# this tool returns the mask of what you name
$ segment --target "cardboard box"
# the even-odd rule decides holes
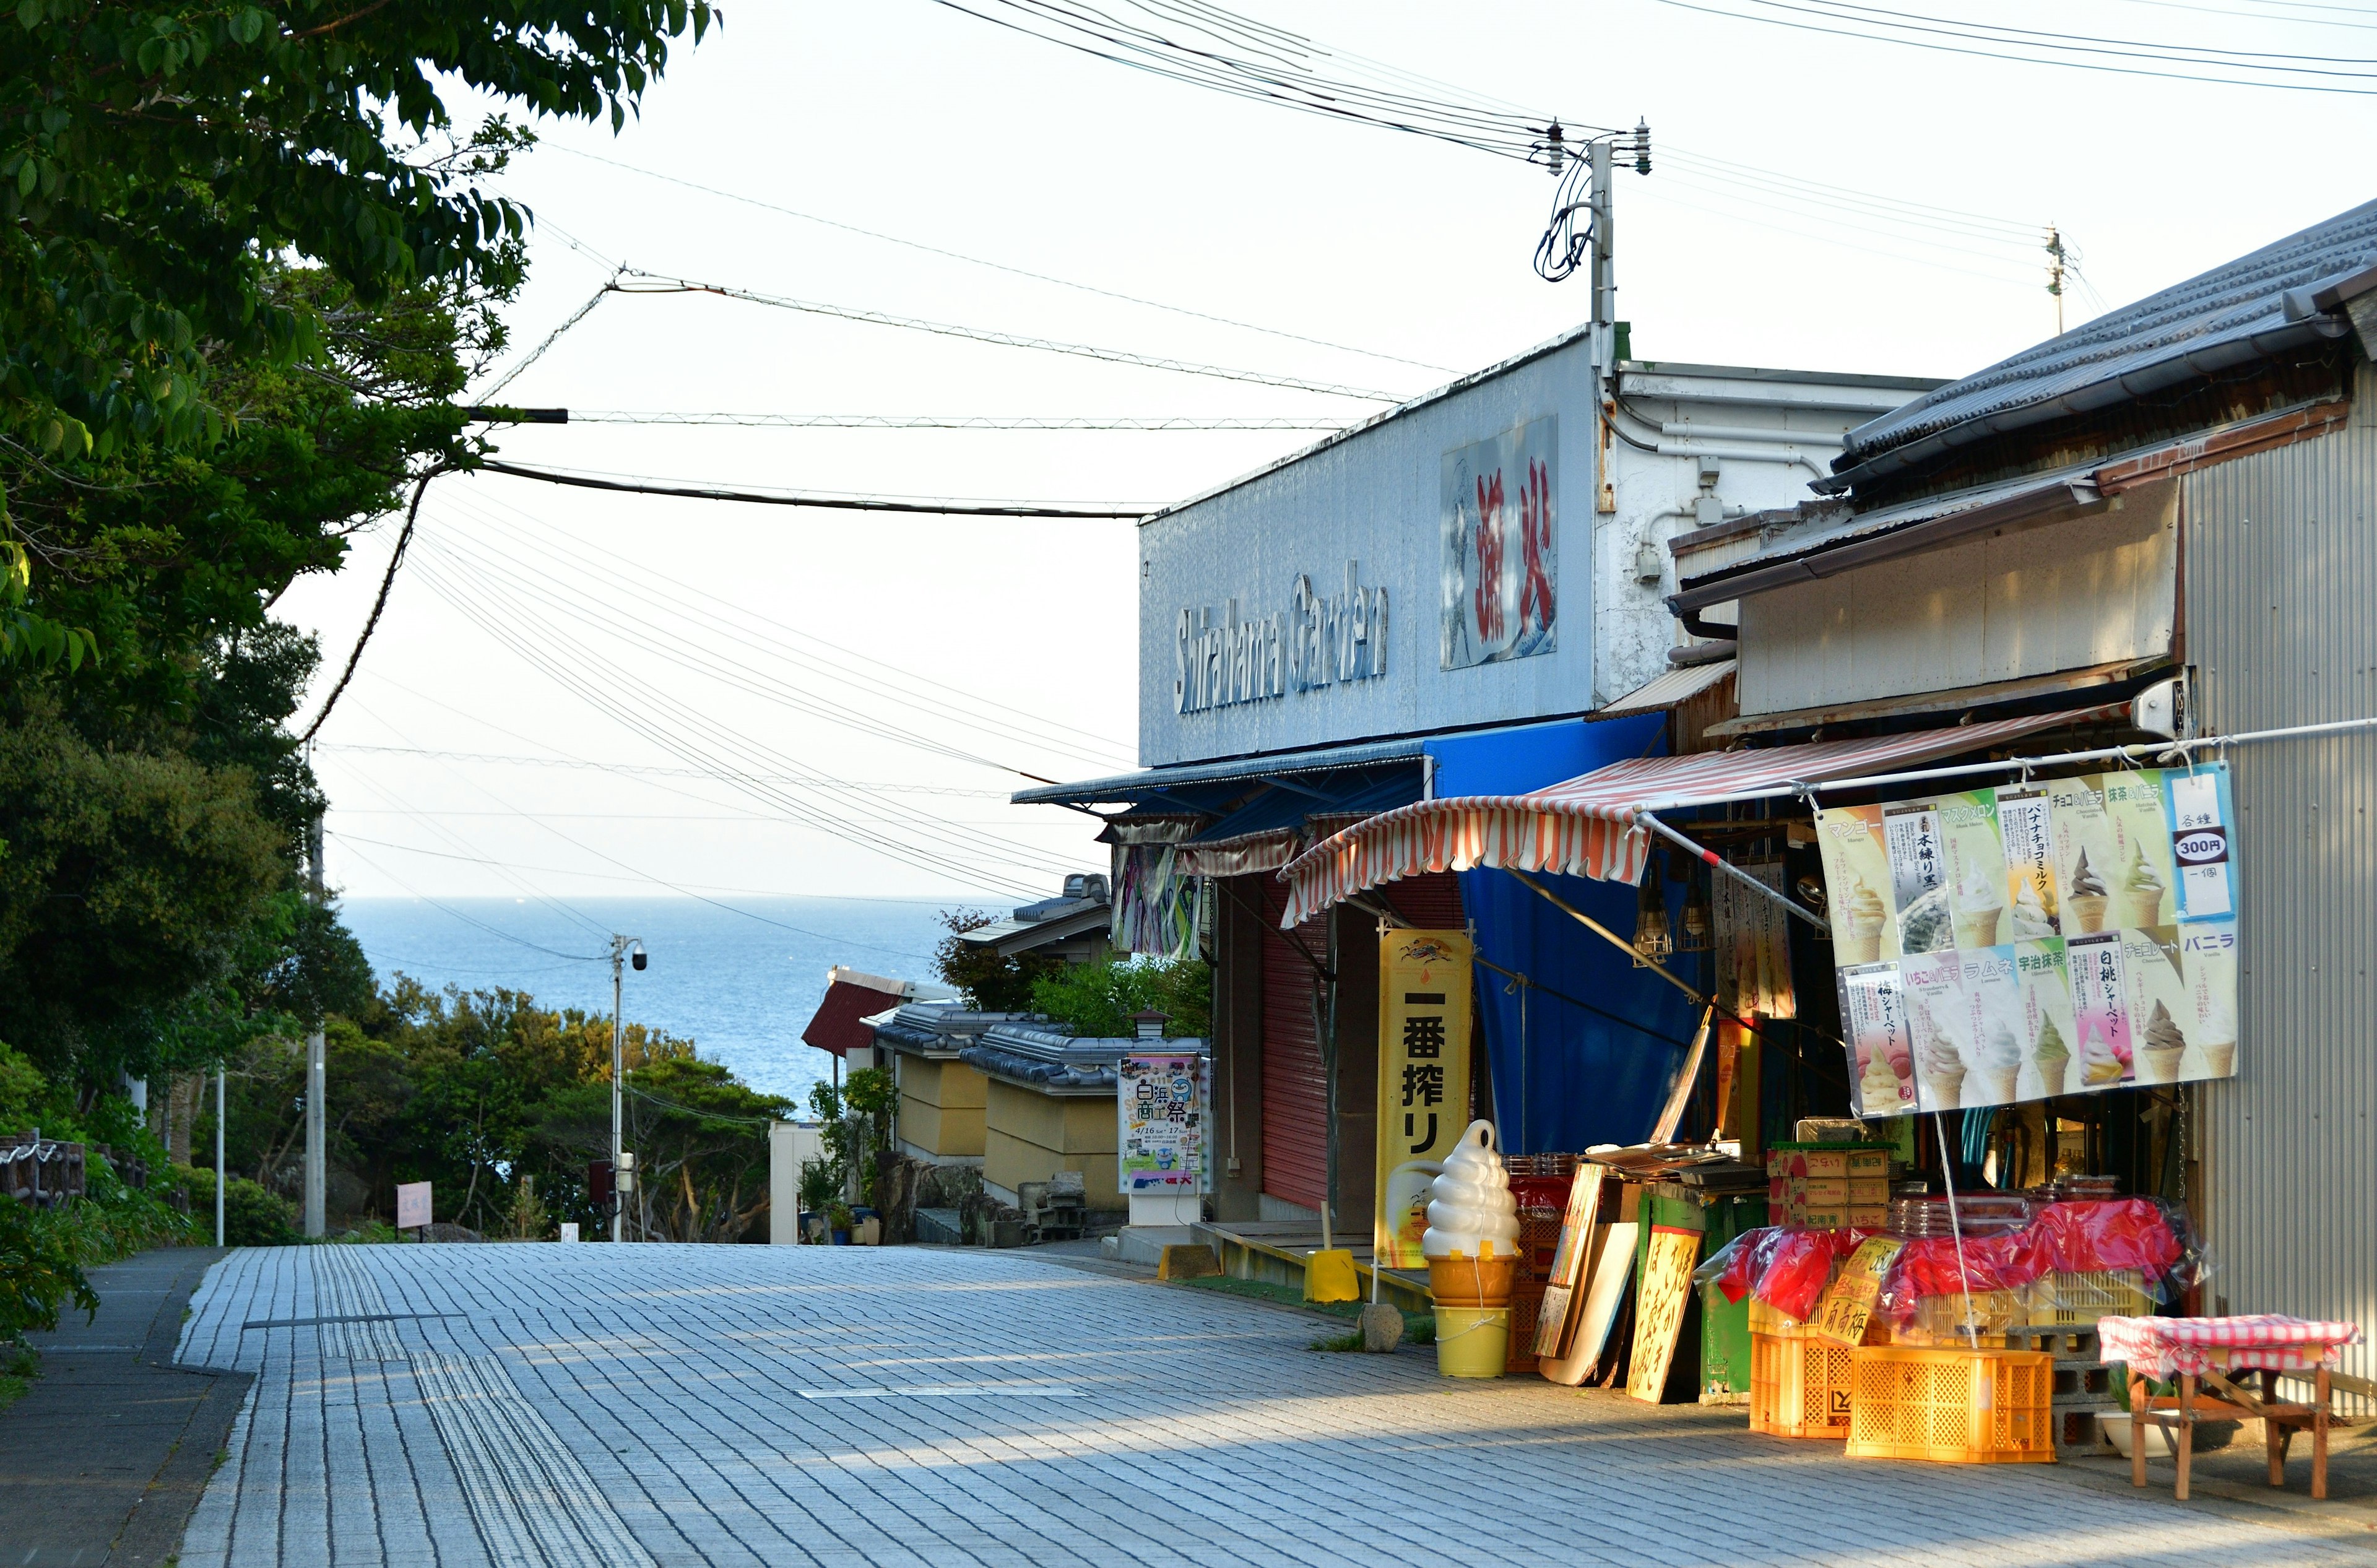
[[[1887,1178],[1851,1177],[1845,1183],[1847,1191],[1846,1201],[1851,1207],[1886,1206],[1889,1201],[1889,1183]]]
[[[1810,1228],[1830,1229],[1847,1228],[1850,1223],[1848,1211],[1841,1208],[1829,1209],[1810,1208],[1798,1223]]]
[[[1795,1165],[1793,1175],[1803,1175],[1811,1179],[1845,1179],[1848,1174],[1849,1150],[1820,1147],[1801,1150],[1799,1161]]]
[[[1847,1224],[1854,1228],[1869,1231],[1881,1231],[1886,1227],[1888,1219],[1888,1207],[1886,1203],[1879,1205],[1852,1205],[1847,1212]]]
[[[1810,1178],[1794,1182],[1793,1201],[1809,1208],[1837,1209],[1846,1207],[1851,1201],[1850,1183],[1845,1178],[1833,1179]]]
[[[1850,1179],[1873,1179],[1887,1182],[1890,1167],[1890,1150],[1880,1147],[1869,1147],[1847,1151],[1845,1174]]]

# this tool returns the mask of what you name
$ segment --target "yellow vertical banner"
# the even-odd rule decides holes
[[[1465,932],[1397,928],[1382,932],[1380,939],[1380,1050],[1374,1254],[1384,1267],[1424,1267],[1421,1242],[1433,1178],[1468,1125],[1472,1026],[1472,945]]]

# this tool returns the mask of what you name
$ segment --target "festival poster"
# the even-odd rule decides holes
[[[1923,799],[1881,808],[1882,832],[1891,871],[1893,907],[1896,917],[1901,952],[1909,955],[1947,950],[1954,946],[1954,931],[1949,914],[1948,861],[1940,816],[1931,802]]]
[[[1917,1109],[1912,1049],[1898,965],[1888,962],[1839,971],[1841,1011],[1849,1054],[1848,1066],[1859,1118],[1870,1119],[1905,1114]]]
[[[1899,964],[1908,1036],[1915,1068],[1917,1108],[1927,1111],[1954,1109],[1965,1103],[1965,1083],[1970,1067],[1969,1011],[1963,986],[1961,955],[1952,951],[1905,957]]]
[[[1204,1057],[1187,1053],[1127,1054],[1118,1064],[1117,1084],[1119,1191],[1126,1194],[1147,1196],[1200,1194],[1209,1190],[1203,1106]]]
[[[2131,770],[2097,775],[2111,835],[2112,860],[2108,871],[2112,904],[2107,922],[2107,928],[2155,928],[2176,921],[2172,839],[2160,770]]]
[[[2186,988],[2192,1020],[2188,1052],[2179,1073],[2182,1081],[2227,1078],[2235,1075],[2238,1012],[2238,964],[2237,923],[2233,918],[2189,921],[2178,927],[2182,980]]]
[[[1890,858],[1882,838],[1881,808],[1868,806],[1817,809],[1814,826],[1822,867],[1837,964],[1845,968],[1897,958],[1900,950],[1887,891],[1892,887]]]
[[[2012,939],[2005,917],[2008,880],[1994,790],[1987,789],[1941,796],[1932,802],[1943,844],[1953,948],[1984,949]]]
[[[2177,873],[2177,917],[2182,922],[2232,917],[2236,908],[2230,850],[2231,830],[2234,820],[2227,763],[2210,763],[2163,771],[2161,777]]]
[[[2111,931],[2067,938],[2064,950],[2072,990],[2073,1018],[2078,1033],[2074,1047],[2080,1069],[2075,1091],[2095,1091],[2123,1086],[2133,1077],[2133,1047],[2121,933]]]
[[[2180,1082],[2195,1010],[2182,976],[2180,928],[2175,926],[2126,928],[2121,931],[2122,963],[2132,1031],[2134,1083],[2139,1085],[2166,1085]]]
[[[2001,844],[2007,871],[2008,913],[2000,935],[2014,940],[2037,940],[2060,936],[2059,912],[2060,908],[2049,794],[2043,785],[2000,786],[1994,793]]]
[[[2051,938],[2013,943],[2013,962],[2018,996],[2019,1038],[2025,1056],[2018,1098],[2053,1098],[2077,1086],[2077,1077],[2070,1070],[2076,1030],[2072,1009],[2072,991],[2063,940]]]
[[[1964,1106],[2008,1105],[2025,1097],[2021,1079],[2025,1059],[2021,987],[2017,976],[2015,945],[2009,943],[1957,951],[1965,1001],[1968,1072],[1964,1086]]]
[[[2110,892],[2116,875],[2112,828],[2096,775],[2053,780],[2049,784],[2051,829],[2054,838],[2058,885],[2062,894],[2060,931],[2067,940],[2118,928],[2112,925]]]
[[[1556,647],[1558,442],[1556,416],[1547,415],[1488,439],[1447,451],[1441,459],[1440,519],[1442,587],[1440,666],[1449,670],[1552,652]]]

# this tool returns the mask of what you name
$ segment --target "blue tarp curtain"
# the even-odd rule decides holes
[[[1521,987],[1482,964],[1477,972],[1478,1020],[1492,1081],[1498,1131],[1510,1153],[1579,1151],[1600,1143],[1631,1143],[1646,1136],[1673,1083],[1698,1021],[1698,1010],[1679,992],[1502,870],[1483,868],[1460,873],[1463,902],[1483,960],[1546,987]],[[1432,739],[1436,796],[1517,794],[1547,786],[1623,759],[1654,753],[1664,748],[1665,714],[1594,723],[1568,723]],[[1630,886],[1565,877],[1537,878],[1559,896],[1625,938],[1634,928],[1637,891]],[[1680,977],[1705,989],[1705,959],[1690,954],[1669,964]],[[1681,887],[1669,884],[1670,928],[1680,929]],[[1559,999],[1552,992],[1593,1005],[1598,1014]]]

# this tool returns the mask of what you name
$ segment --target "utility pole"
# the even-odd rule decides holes
[[[2064,331],[2064,317],[2063,285],[2067,269],[2067,251],[2057,226],[2049,224],[2045,249],[2050,257],[2047,291],[2054,297],[2057,316],[2057,333],[2060,337]]]
[[[218,1248],[225,1246],[225,1133],[227,1063],[218,1063],[216,1120],[214,1131],[215,1195],[215,1243]]]
[[[614,1176],[614,1206],[610,1239],[615,1242],[624,1241],[626,1206],[633,1190],[633,1174],[624,1160],[624,1035],[622,1004],[623,959],[639,972],[647,966],[647,957],[639,939],[615,934],[611,937],[611,966],[614,987],[611,1158]]]
[[[304,1193],[304,1234],[310,1239],[321,1239],[326,1233],[326,1128],[327,1061],[326,1038],[318,1018],[305,1038],[307,1057]],[[324,868],[324,832],[322,819],[317,815],[310,823],[307,836],[309,896],[317,911],[325,902]]]

